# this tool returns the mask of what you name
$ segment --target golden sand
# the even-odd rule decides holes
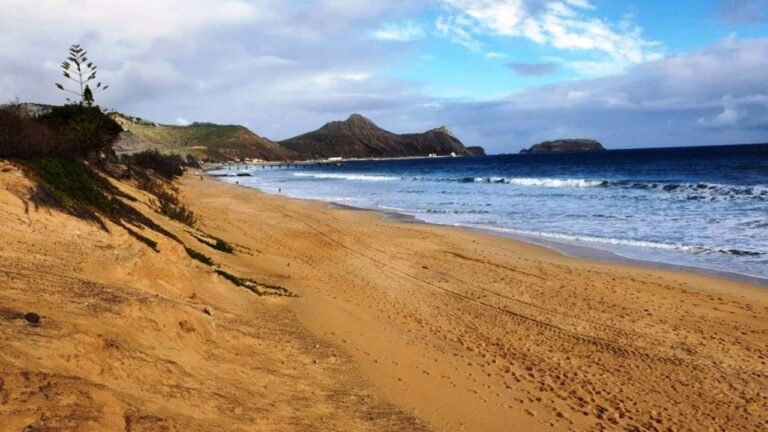
[[[0,173],[0,431],[42,430],[145,431],[251,430],[448,431],[687,430],[762,431],[768,429],[768,296],[764,289],[697,275],[567,258],[544,248],[458,229],[389,221],[374,213],[330,208],[326,204],[291,200],[191,176],[180,181],[184,197],[199,217],[198,230],[235,244],[234,256],[213,250],[194,239],[189,229],[135,205],[191,247],[213,258],[226,272],[289,288],[298,298],[259,297],[213,274],[212,269],[190,259],[180,244],[148,230],[142,234],[158,241],[158,254],[110,224],[110,232],[53,210],[25,208],[24,197],[29,184],[17,170]],[[35,327],[19,317],[30,310],[41,315],[43,321]],[[142,194],[122,184],[134,196]]]

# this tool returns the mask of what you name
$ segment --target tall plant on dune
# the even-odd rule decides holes
[[[95,94],[100,93],[108,89],[108,85],[102,86],[101,82],[97,81],[97,71],[98,67],[88,59],[88,53],[79,44],[70,46],[67,59],[61,64],[62,74],[65,78],[71,81],[76,85],[75,89],[68,88],[60,83],[55,83],[56,87],[62,91],[77,96],[80,100],[80,105],[87,107],[93,106]],[[91,89],[91,84],[95,82],[95,87]],[[66,101],[72,101],[68,97]]]

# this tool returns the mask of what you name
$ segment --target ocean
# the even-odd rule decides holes
[[[481,229],[503,235],[541,241],[549,245],[605,251],[620,257],[738,274],[768,280],[768,144],[700,147],[617,150],[595,153],[549,154],[520,154],[479,157],[364,161],[347,161],[340,167],[285,169],[240,166],[239,174],[250,173],[250,177],[222,177],[226,181],[296,198],[319,200],[355,207],[401,213],[429,223]],[[234,176],[239,172],[233,167],[217,173]]]

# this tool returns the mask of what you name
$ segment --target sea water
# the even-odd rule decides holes
[[[294,169],[272,169],[259,166],[241,167],[239,173],[251,177],[224,177],[225,181],[298,198],[320,200],[369,209],[395,211],[431,223],[484,229],[502,234],[542,240],[550,243],[600,249],[623,257],[735,273],[768,280],[768,144],[727,146],[622,150],[593,153],[503,155],[479,157],[437,158],[378,161],[347,161],[343,165]],[[218,173],[234,175],[238,172],[233,168]]]

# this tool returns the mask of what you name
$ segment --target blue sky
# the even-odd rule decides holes
[[[469,49],[437,31],[435,25],[442,17],[450,16],[456,11],[442,5],[426,8],[411,20],[386,23],[371,33],[374,38],[382,31],[381,41],[408,42],[401,61],[382,72],[407,80],[424,81],[433,96],[449,98],[495,98],[533,86],[614,74],[633,64],[619,65],[611,64],[611,56],[596,50],[559,49],[550,43],[537,42],[523,36],[512,37],[491,32],[479,32],[472,36],[478,47]],[[759,37],[768,35],[768,23],[725,19],[722,13],[723,2],[712,0],[647,1],[639,2],[598,1],[590,0],[583,9],[573,8],[583,20],[598,20],[621,35],[620,26],[627,25],[639,32],[638,38],[648,43],[643,49],[653,58],[653,54],[660,56],[677,55],[710,45],[728,36]],[[591,71],[579,71],[567,66],[568,61],[595,60],[603,61]],[[532,64],[549,64],[549,68],[528,68],[528,74],[510,73],[510,63]],[[399,31],[411,40],[397,41],[394,37]]]
[[[0,46],[0,98],[53,103],[64,102],[51,83],[57,79],[57,69],[70,43],[82,43],[101,67],[101,78],[112,86],[98,101],[104,106],[165,123],[204,121],[244,124],[259,134],[274,139],[287,138],[358,111],[393,132],[415,132],[446,124],[468,145],[483,145],[491,152],[514,152],[542,140],[569,137],[596,137],[610,148],[768,142],[768,0],[634,1],[588,0],[305,0],[136,0],[130,3],[107,0],[0,0]]]

